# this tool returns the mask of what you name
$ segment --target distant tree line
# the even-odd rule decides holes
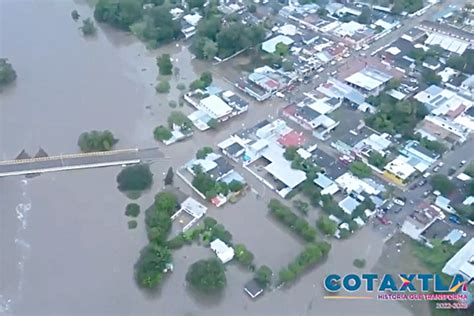
[[[181,36],[181,28],[179,22],[174,20],[170,12],[172,6],[162,1],[157,0],[148,2],[156,5],[147,9],[143,8],[144,1],[138,0],[99,0],[95,6],[94,15],[95,19],[99,22],[106,23],[112,26],[126,31],[130,31],[138,37],[146,42],[150,48],[155,48],[160,45],[165,44]]]

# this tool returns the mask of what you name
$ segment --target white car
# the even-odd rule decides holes
[[[394,198],[393,200],[393,204],[394,203],[398,205],[403,206],[405,205],[405,200],[402,198]]]

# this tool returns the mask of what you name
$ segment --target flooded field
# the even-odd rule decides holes
[[[363,257],[368,261],[368,271],[381,254],[383,245],[380,237],[367,228],[346,242],[335,241],[327,262],[307,273],[291,288],[268,293],[254,303],[244,294],[242,286],[252,275],[232,265],[228,267],[228,286],[223,296],[211,300],[200,297],[186,289],[184,278],[187,268],[192,262],[212,255],[208,249],[196,246],[184,248],[174,254],[175,270],[155,294],[142,293],[134,284],[132,271],[139,251],[146,243],[142,213],[137,230],[127,230],[127,218],[123,215],[128,199],[116,190],[115,178],[120,169],[115,167],[43,175],[28,179],[18,177],[0,179],[0,314],[25,315],[244,315],[345,315],[349,309],[352,315],[410,315],[401,305],[392,302],[330,301],[323,299],[322,281],[327,272],[345,273],[353,270],[352,259]],[[149,51],[131,36],[101,26],[96,38],[84,39],[78,29],[79,25],[71,19],[70,12],[76,8],[84,18],[92,15],[90,7],[77,1],[61,0],[33,1],[0,0],[0,56],[9,58],[18,74],[17,83],[0,95],[0,159],[12,159],[23,149],[34,154],[40,146],[50,154],[78,152],[76,142],[80,133],[92,129],[110,129],[120,140],[118,148],[157,146],[151,135],[154,127],[165,122],[171,109],[167,103],[180,95],[175,86],[181,82],[188,84],[210,66],[192,59],[184,43],[170,45],[155,51]],[[257,264],[267,264],[276,272],[302,250],[302,246],[297,239],[267,216],[266,204],[274,195],[247,173],[242,173],[261,196],[259,200],[251,192],[236,204],[219,209],[210,208],[209,212],[230,230],[236,242],[243,242],[255,255]],[[251,103],[249,112],[222,126],[216,131],[196,134],[191,140],[162,149],[167,158],[154,164],[155,185],[137,201],[143,209],[149,205],[162,184],[163,174],[170,165],[175,168],[187,161],[199,147],[220,142],[231,132],[251,125],[266,117],[273,117],[282,103],[278,100],[261,104]],[[167,95],[157,95],[154,89],[157,79],[156,55],[170,52],[180,75],[171,77],[172,91]],[[216,84],[226,88],[232,88],[228,82],[215,78]],[[211,69],[216,75],[224,72],[225,64]],[[185,192],[191,193],[182,182],[176,182]],[[189,114],[193,110],[185,105],[181,110]]]

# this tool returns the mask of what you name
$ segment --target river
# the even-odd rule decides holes
[[[139,251],[146,243],[142,213],[137,230],[128,230],[124,209],[129,200],[116,189],[115,178],[120,168],[108,168],[47,174],[27,179],[16,177],[0,179],[0,314],[13,315],[243,315],[345,315],[349,309],[352,315],[410,315],[400,305],[389,302],[337,302],[324,300],[321,281],[330,272],[344,273],[352,270],[352,260],[364,255],[370,268],[381,254],[383,245],[380,237],[367,228],[346,242],[333,242],[333,249],[326,263],[308,273],[293,287],[266,294],[254,303],[243,293],[242,286],[252,275],[231,265],[227,273],[229,285],[222,297],[211,300],[200,298],[186,288],[184,281],[185,270],[193,261],[211,256],[208,249],[201,247],[188,247],[174,253],[175,269],[156,294],[151,295],[141,292],[134,283],[132,271]],[[18,74],[17,82],[0,94],[0,159],[12,159],[23,149],[34,155],[40,146],[51,155],[77,152],[77,139],[80,133],[93,129],[110,129],[119,140],[118,148],[157,146],[151,135],[154,127],[165,122],[171,109],[167,103],[178,98],[177,83],[182,82],[188,84],[210,65],[191,59],[185,43],[173,44],[155,51],[149,51],[131,36],[100,25],[96,38],[84,38],[78,28],[81,24],[72,20],[70,12],[76,8],[83,17],[90,17],[93,11],[83,2],[66,0],[0,0],[0,56],[9,58]],[[237,203],[218,210],[211,208],[209,213],[220,221],[233,233],[235,242],[244,242],[255,254],[257,264],[267,264],[276,272],[301,251],[302,245],[282,227],[270,220],[266,214],[266,203],[274,194],[267,191],[259,201],[251,194]],[[276,114],[281,100],[257,105],[252,101],[250,111],[215,131],[196,134],[193,139],[162,149],[167,158],[152,165],[155,179],[154,187],[137,201],[143,209],[151,203],[162,182],[163,174],[170,165],[175,168],[189,159],[199,147],[223,140],[230,132]],[[172,91],[167,95],[157,95],[154,90],[157,75],[156,56],[165,52],[171,54],[180,74],[171,78]],[[248,182],[262,193],[263,187],[247,174]],[[229,83],[215,77],[216,84],[229,88]],[[185,105],[179,109],[189,114],[191,109]],[[215,73],[226,73],[222,69],[211,69]]]

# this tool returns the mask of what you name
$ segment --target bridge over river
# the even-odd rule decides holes
[[[137,149],[123,149],[104,152],[99,152],[72,154],[31,158],[0,161],[0,177],[38,174],[48,172],[73,170],[91,168],[104,167],[111,166],[136,164],[142,162],[152,161],[164,157],[163,153],[156,147],[155,148]]]

